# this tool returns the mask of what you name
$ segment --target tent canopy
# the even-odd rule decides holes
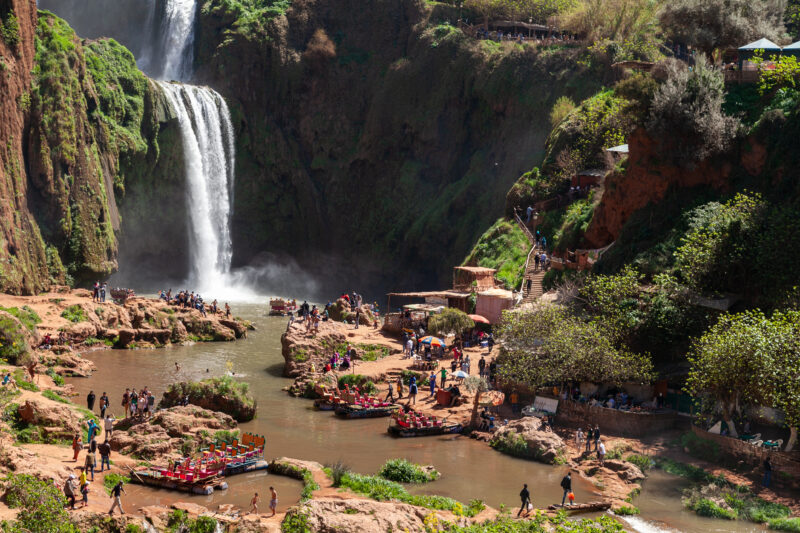
[[[738,49],[740,51],[747,51],[752,52],[756,50],[761,50],[777,52],[781,52],[781,47],[768,39],[763,38],[743,46]]]

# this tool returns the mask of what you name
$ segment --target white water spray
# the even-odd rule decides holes
[[[166,0],[164,10],[164,17],[160,40],[160,47],[164,58],[159,79],[174,80],[180,81],[191,77],[193,59],[194,31],[194,25],[197,8],[197,0]]]

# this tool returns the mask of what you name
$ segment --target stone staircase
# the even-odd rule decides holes
[[[542,296],[543,292],[542,280],[545,273],[541,270],[536,270],[536,264],[533,259],[533,255],[529,253],[528,260],[522,286],[522,299],[519,304],[532,303]],[[516,211],[514,215],[517,223],[530,242],[534,254],[539,252],[535,237]]]

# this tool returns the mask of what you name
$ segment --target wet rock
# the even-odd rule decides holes
[[[171,329],[140,329],[136,331],[136,340],[139,340],[151,343],[166,344],[170,341],[172,333]]]
[[[136,330],[132,329],[125,328],[119,330],[119,339],[117,343],[117,347],[125,348],[129,346],[135,340],[136,336]]]
[[[246,335],[247,328],[245,324],[238,322],[234,320],[224,319],[220,319],[219,322],[222,325],[230,329],[234,332],[236,338],[240,338]]]
[[[182,343],[188,341],[188,333],[182,321],[176,321],[172,328],[171,335],[171,342],[176,343]]]
[[[312,472],[321,472],[324,466],[314,461],[308,461],[285,457],[280,457],[272,461],[269,465],[268,472],[272,474],[288,476],[297,479],[302,479],[303,474],[302,470],[308,470]]]
[[[96,325],[91,322],[80,322],[69,327],[67,331],[73,342],[80,343],[91,337],[98,337],[98,330]]]
[[[564,453],[565,445],[562,439],[555,432],[542,430],[540,419],[533,417],[526,417],[519,420],[511,422],[506,426],[499,428],[495,434],[493,441],[516,439],[522,438],[526,443],[528,457],[551,465],[558,457]],[[504,451],[502,446],[496,446],[499,450]]]
[[[629,462],[621,460],[608,460],[604,462],[604,467],[613,471],[624,481],[634,483],[642,480],[646,477],[637,466]]]

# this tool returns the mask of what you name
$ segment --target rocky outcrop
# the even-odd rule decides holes
[[[608,460],[604,462],[604,467],[617,473],[620,479],[629,483],[636,483],[645,479],[645,476],[637,466],[629,462],[621,460]]]
[[[255,418],[257,405],[249,390],[248,383],[236,381],[231,377],[226,376],[221,378],[213,378],[197,382],[183,382],[171,385],[164,394],[158,407],[168,407],[179,405],[187,395],[190,403],[207,409],[228,414],[239,422],[249,421]]]
[[[493,447],[503,452],[534,459],[551,464],[555,462],[557,458],[563,456],[565,451],[565,445],[562,439],[555,433],[551,431],[545,431],[540,420],[534,417],[526,417],[512,422],[499,428],[494,435],[492,442]]]
[[[20,420],[29,425],[38,426],[41,434],[49,440],[65,439],[71,439],[74,434],[80,431],[84,418],[73,407],[40,397],[32,397],[20,405],[18,411]]]
[[[126,419],[117,423],[110,442],[112,449],[121,453],[149,459],[154,459],[177,453],[188,443],[191,450],[210,443],[215,432],[223,430],[229,431],[235,429],[237,425],[233,418],[223,413],[210,411],[196,406],[180,406],[158,411],[150,420],[144,421]]]
[[[309,530],[315,533],[337,533],[343,531],[354,533],[383,533],[390,531],[426,532],[425,521],[428,515],[437,515],[436,511],[397,502],[382,502],[360,499],[318,498],[290,510],[287,516],[294,514],[305,514]],[[442,520],[442,516],[437,516],[437,520]]]

